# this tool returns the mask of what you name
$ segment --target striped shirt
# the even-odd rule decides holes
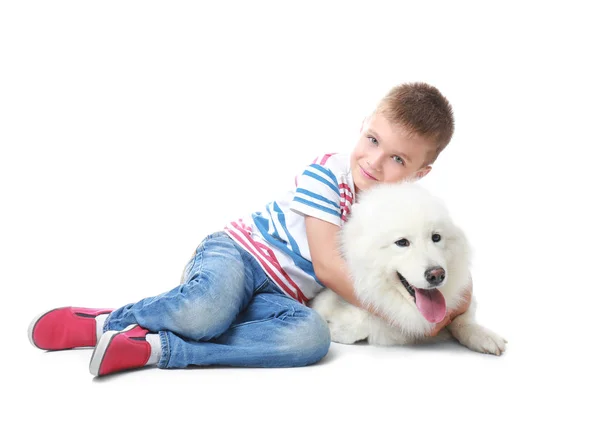
[[[305,216],[311,216],[341,226],[346,221],[355,198],[354,184],[352,179],[349,154],[327,154],[317,158],[295,178],[295,188],[287,192],[278,200],[268,203],[264,209],[226,225],[225,230],[239,245],[256,259],[266,273],[285,294],[304,304],[325,287],[316,277],[311,259],[305,227]]]

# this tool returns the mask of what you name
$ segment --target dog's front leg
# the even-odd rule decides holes
[[[472,350],[483,353],[488,353],[497,355],[501,355],[505,350],[507,341],[503,338],[492,331],[478,324],[475,319],[475,307],[476,309],[475,299],[472,299],[469,309],[463,314],[455,318],[447,327],[453,336],[463,345]]]
[[[368,313],[350,304],[346,304],[345,307],[339,309],[336,314],[332,316],[328,319],[328,323],[331,335],[331,340],[338,343],[347,344],[352,344],[359,341],[367,339],[369,335],[369,327],[368,323],[369,319]]]

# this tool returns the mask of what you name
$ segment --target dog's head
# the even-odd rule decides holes
[[[340,232],[342,251],[354,278],[356,291],[359,297],[390,314],[394,313],[404,323],[412,321],[421,323],[427,328],[444,318],[447,307],[453,308],[459,301],[460,292],[468,282],[469,250],[465,235],[453,222],[443,202],[413,181],[396,184],[382,184],[363,193],[353,207],[351,216]]]

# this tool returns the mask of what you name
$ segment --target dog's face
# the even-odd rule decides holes
[[[395,276],[403,286],[396,285],[402,295],[410,302],[414,304],[426,320],[433,323],[439,322],[444,319],[446,312],[446,305],[445,298],[439,290],[447,283],[451,271],[448,267],[450,252],[446,240],[451,232],[446,220],[433,216],[428,216],[426,210],[416,215],[411,212],[404,211],[400,216],[395,227],[390,226],[389,235],[379,249],[382,260],[381,267],[386,270],[387,281],[394,281]]]
[[[446,295],[453,294],[453,277],[464,278],[464,271],[468,257],[464,235],[453,223],[444,205],[415,183],[403,183],[377,187],[364,194],[353,208],[351,216],[342,231],[342,249],[355,280],[357,291],[373,303],[393,292],[399,294],[405,309],[407,303],[418,318],[423,318],[430,323],[440,322],[446,314]]]

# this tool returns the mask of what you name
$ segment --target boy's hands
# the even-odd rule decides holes
[[[435,326],[430,334],[431,338],[435,336],[444,328],[451,323],[453,319],[467,311],[471,303],[472,295],[472,285],[471,283],[464,293],[462,297],[466,300],[455,310],[448,311],[444,320],[439,323]]]

